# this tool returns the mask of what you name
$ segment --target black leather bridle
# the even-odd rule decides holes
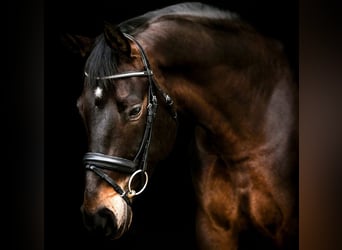
[[[147,116],[145,129],[139,150],[133,160],[131,160],[115,156],[112,156],[94,152],[88,152],[84,155],[83,159],[86,169],[93,172],[112,186],[115,191],[130,205],[130,199],[135,196],[143,192],[148,182],[148,176],[146,172],[148,151],[151,141],[153,123],[157,110],[157,100],[156,89],[160,92],[164,98],[166,103],[171,110],[173,118],[177,120],[177,114],[173,106],[173,101],[170,96],[161,90],[156,83],[153,77],[153,73],[151,69],[145,53],[143,49],[133,36],[124,33],[125,37],[134,42],[139,48],[144,67],[144,71],[126,72],[108,76],[95,77],[99,80],[118,79],[133,77],[148,77],[149,86],[148,84],[147,111]],[[125,173],[131,175],[128,184],[128,190],[124,191],[111,177],[102,171],[102,169],[106,169]],[[145,182],[141,189],[137,192],[131,188],[132,181],[138,174],[144,174]],[[85,72],[85,75],[90,78],[89,74]]]

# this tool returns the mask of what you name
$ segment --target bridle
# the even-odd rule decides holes
[[[86,153],[83,158],[86,170],[89,170],[93,172],[113,187],[114,190],[126,201],[129,206],[131,202],[130,199],[135,196],[141,194],[146,188],[148,181],[148,175],[146,171],[147,165],[147,156],[151,141],[153,123],[157,110],[158,105],[157,100],[156,90],[160,92],[169,108],[174,119],[177,119],[177,114],[173,106],[173,101],[170,96],[160,89],[153,77],[153,73],[151,69],[144,50],[134,37],[128,34],[123,33],[125,37],[134,42],[139,49],[144,67],[144,71],[127,72],[106,76],[96,77],[94,78],[100,80],[115,79],[119,79],[133,77],[148,77],[147,115],[145,129],[139,149],[133,160],[131,160],[115,156],[106,155],[101,153],[91,152]],[[101,170],[104,169],[121,172],[127,174],[131,174],[128,183],[128,190],[124,191],[111,177]],[[132,181],[139,175],[143,175],[145,182],[139,191],[132,190]],[[86,71],[85,73],[86,77],[90,77]]]

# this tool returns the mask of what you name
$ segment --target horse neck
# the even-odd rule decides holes
[[[194,117],[198,124],[205,127],[214,136],[230,143],[229,148],[236,147],[236,151],[243,151],[247,144],[252,148],[256,147],[250,143],[249,138],[254,138],[254,143],[261,143],[267,137],[272,137],[277,128],[279,133],[280,120],[288,120],[290,124],[294,105],[290,83],[290,75],[285,62],[276,45],[271,41],[265,39],[247,27],[237,32],[234,28],[232,33],[208,29],[203,31],[203,27],[191,26],[191,30],[185,25],[176,25],[168,27],[168,32],[146,33],[145,47],[157,79],[159,83],[174,99],[179,110]],[[287,123],[284,127],[284,134],[288,135],[291,131],[285,131],[289,127]],[[268,115],[273,115],[277,120],[269,120]],[[160,28],[157,23],[154,28],[153,30]],[[266,134],[265,129],[271,133],[273,135]],[[284,116],[274,115],[281,112]],[[153,35],[153,41],[147,39]],[[177,31],[176,35],[172,36],[173,31]]]

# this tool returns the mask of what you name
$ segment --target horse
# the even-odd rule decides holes
[[[156,169],[174,151],[177,141],[187,145],[192,184],[196,199],[196,249],[224,249],[231,250],[260,247],[264,249],[298,249],[298,87],[282,45],[274,39],[264,36],[234,13],[198,2],[186,2],[151,11],[118,24],[106,22],[102,33],[95,37],[68,35],[65,39],[70,49],[85,58],[83,90],[76,103],[87,133],[88,149],[84,156],[85,176],[84,198],[81,211],[86,228],[100,233],[112,240],[121,238],[131,227],[133,216],[132,208],[134,201],[146,188]],[[186,140],[179,137],[177,132],[184,128],[187,135]],[[175,168],[180,174],[184,170]]]

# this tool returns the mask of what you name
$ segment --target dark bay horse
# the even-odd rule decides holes
[[[116,25],[106,23],[102,34],[94,38],[75,36],[68,36],[71,48],[78,51],[86,58],[84,88],[77,104],[87,131],[89,152],[85,154],[86,179],[83,204],[81,209],[86,227],[100,232],[112,239],[120,238],[130,227],[132,220],[132,203],[136,196],[143,192],[156,165],[173,151],[178,130],[184,126],[192,139],[189,144],[192,162],[190,166],[197,203],[196,230],[198,249],[242,249],[245,241],[260,238],[261,246],[253,245],[252,249],[298,249],[298,86],[294,80],[286,58],[279,43],[260,34],[234,14],[199,3],[184,3],[149,12]]]

